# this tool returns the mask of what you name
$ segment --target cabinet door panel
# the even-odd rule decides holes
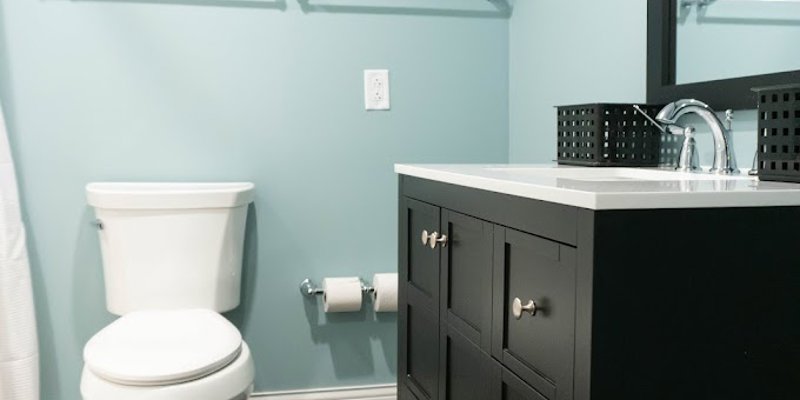
[[[442,372],[442,380],[440,384],[440,399],[455,400],[487,400],[491,398],[491,386],[488,384],[492,373],[492,361],[489,355],[485,353],[457,330],[443,324],[440,340],[441,346],[440,368]]]
[[[574,354],[576,253],[574,248],[514,230],[498,227],[495,233],[495,285],[494,326],[496,331],[493,337],[492,352],[504,365],[550,399],[572,399]],[[516,298],[524,305],[533,300],[536,307],[535,316],[524,312],[518,320],[513,314],[513,305]]]
[[[442,210],[442,228],[448,239],[447,246],[442,249],[441,302],[441,314],[448,323],[488,353],[491,345],[491,316],[492,304],[491,293],[493,241],[493,225],[484,221],[447,210]]]
[[[440,208],[431,205],[410,199],[405,199],[405,205],[406,214],[404,224],[407,228],[404,237],[406,245],[405,251],[407,256],[407,273],[405,281],[429,297],[432,306],[438,305],[439,291],[439,267],[440,247],[432,248],[421,241],[423,230],[429,233],[440,232]]]
[[[548,399],[527,384],[521,379],[502,366],[496,365],[493,372],[492,381],[493,400],[546,400]]]
[[[438,322],[436,316],[424,307],[408,304],[406,308],[407,324],[406,334],[407,340],[407,356],[406,383],[417,392],[418,397],[422,399],[437,399],[439,373],[438,368],[439,343],[437,330]]]
[[[407,198],[401,198],[400,205],[399,290],[399,313],[398,317],[399,341],[399,394],[401,398],[416,398],[420,400],[437,400],[439,387],[439,366],[438,362],[439,346],[439,247],[433,249],[423,244],[421,240],[422,231],[426,230],[430,233],[439,231],[440,209],[434,206]]]

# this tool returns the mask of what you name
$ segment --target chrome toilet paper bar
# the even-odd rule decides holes
[[[306,278],[300,283],[299,290],[302,295],[307,297],[311,297],[324,294],[323,288],[317,285],[310,279]],[[370,294],[376,290],[373,286],[366,284],[364,280],[359,278],[361,282],[361,289],[364,294]]]

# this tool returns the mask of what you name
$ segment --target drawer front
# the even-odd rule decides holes
[[[490,353],[491,337],[492,285],[491,287],[493,254],[493,225],[485,221],[442,209],[442,228],[448,239],[447,246],[442,249],[441,286],[441,305],[440,314],[445,322],[458,330],[471,341],[482,348],[486,353]]]
[[[493,362],[490,356],[464,336],[456,329],[446,324],[442,324],[440,340],[441,344],[440,367],[442,374],[439,397],[440,399],[455,400],[486,400],[491,399],[491,387],[488,383],[492,375]]]
[[[575,300],[576,252],[574,248],[528,234],[497,226],[495,233],[494,298],[492,354],[508,368],[550,400],[572,399],[575,334]],[[514,300],[530,309],[536,313],[523,311],[519,317],[514,315]]]

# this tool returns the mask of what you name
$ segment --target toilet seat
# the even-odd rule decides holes
[[[156,386],[173,385],[199,379],[221,370],[239,357],[243,344],[241,335],[237,328],[216,312],[204,309],[186,310],[154,310],[131,312],[114,321],[91,338],[84,349],[84,359],[86,367],[93,375],[112,383],[128,386]]]
[[[216,372],[199,379],[172,385],[158,386],[129,386],[117,384],[103,379],[92,373],[88,367],[84,367],[81,379],[80,393],[83,400],[244,400],[248,399],[251,392],[255,373],[252,356],[246,343],[242,342],[242,348],[239,357],[227,366]]]

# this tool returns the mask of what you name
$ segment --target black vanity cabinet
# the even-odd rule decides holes
[[[399,206],[399,400],[691,400],[771,400],[800,398],[800,257],[796,253],[800,240],[787,221],[800,228],[800,207],[721,208],[644,210],[592,210],[518,197],[401,175]],[[736,239],[750,239],[745,246],[731,246]],[[687,237],[687,227],[696,227],[696,233]]]

